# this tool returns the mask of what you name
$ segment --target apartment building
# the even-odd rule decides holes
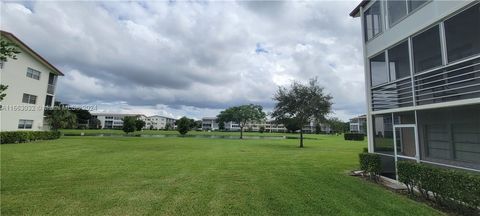
[[[141,118],[146,122],[144,129],[152,129],[156,130],[169,128],[173,129],[175,126],[176,119],[162,116],[157,115],[146,117]]]
[[[397,160],[407,160],[480,172],[480,1],[448,1],[436,0],[420,1],[416,0],[374,1],[365,0],[361,2],[349,15],[361,18],[367,102],[367,127],[369,151],[382,156],[383,175],[395,177]]]
[[[350,119],[349,124],[350,132],[355,133],[359,133],[366,134],[366,130],[367,120],[366,115],[361,115]]]
[[[123,127],[123,118],[127,116],[136,116],[140,119],[142,119],[146,118],[144,115],[140,114],[129,114],[109,113],[92,113],[92,117],[98,119],[100,122],[100,128],[103,129],[122,129]]]
[[[13,34],[5,31],[0,31],[1,39],[14,43],[18,46],[20,52],[17,56],[17,59],[9,59],[5,62],[0,62],[0,81],[2,85],[7,85],[8,89],[3,93],[7,94],[1,103],[0,122],[0,131],[31,130],[46,130],[48,127],[44,118],[44,110],[49,107],[53,106],[55,95],[55,89],[58,76],[63,76],[63,73],[18,38]]]
[[[287,132],[287,130],[283,124],[280,124],[270,119],[270,120],[259,122],[250,122],[245,125],[244,131],[253,131],[257,132],[263,127],[265,132]],[[203,117],[202,120],[202,130],[211,131],[219,130],[219,124],[216,117]],[[224,130],[229,131],[240,131],[240,124],[233,122],[226,122],[224,125]],[[310,122],[304,126],[302,130],[306,133],[315,133],[317,129],[314,122]],[[321,131],[326,133],[330,133],[331,129],[330,129],[329,125],[321,123],[320,125]]]

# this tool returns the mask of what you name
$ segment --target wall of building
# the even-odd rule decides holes
[[[33,120],[33,124],[32,129],[20,129],[23,130],[43,130],[44,126],[44,111],[42,110],[45,103],[47,93],[48,81],[50,70],[25,51],[21,49],[21,53],[17,55],[17,60],[10,59],[4,63],[0,73],[1,84],[8,85],[8,89],[5,91],[6,96],[1,103],[2,109],[0,116],[1,125],[0,130],[3,131],[11,131],[18,130],[18,124],[20,119]],[[28,66],[29,67],[36,70],[41,71],[40,80],[33,79],[26,76]],[[25,93],[37,96],[36,104],[32,104],[22,103],[22,99],[24,93]],[[8,110],[17,105],[20,111]]]

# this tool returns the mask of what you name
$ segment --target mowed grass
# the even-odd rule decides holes
[[[181,138],[101,137],[64,137],[58,140],[19,144],[1,145],[1,215],[214,215],[437,215],[442,214],[427,206],[413,201],[369,182],[347,175],[347,171],[358,168],[358,153],[366,146],[366,142],[343,141],[341,136],[326,136],[316,135],[318,139],[307,140],[303,149],[298,148],[298,140],[240,140]]]

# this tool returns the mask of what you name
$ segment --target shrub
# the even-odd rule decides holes
[[[59,131],[7,131],[5,132],[0,132],[0,143],[2,144],[13,143],[17,143],[28,142],[38,140],[49,140],[56,139],[60,138],[61,134]]]
[[[370,179],[377,181],[379,177],[381,170],[381,160],[379,155],[378,154],[366,153],[364,152],[359,154],[360,169],[362,170],[369,175]]]
[[[458,170],[446,169],[424,164],[406,161],[400,161],[397,166],[398,170],[399,181],[403,182],[407,187],[410,195],[415,196],[414,189],[415,187],[425,199],[432,199],[438,204],[453,210],[461,210],[466,207],[472,211],[478,211],[478,207],[480,207],[480,175]]]
[[[356,133],[345,133],[344,135],[344,139],[347,140],[363,141],[364,139],[364,134]]]

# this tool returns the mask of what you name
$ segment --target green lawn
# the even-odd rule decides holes
[[[239,140],[183,138],[101,137],[64,137],[58,140],[24,144],[1,145],[1,215],[146,215],[353,215],[437,215],[442,214],[425,205],[417,203],[369,182],[347,175],[348,171],[357,168],[357,154],[367,145],[363,142],[343,141],[340,136],[311,135],[319,139],[307,140],[305,149],[297,148],[298,140]]]

